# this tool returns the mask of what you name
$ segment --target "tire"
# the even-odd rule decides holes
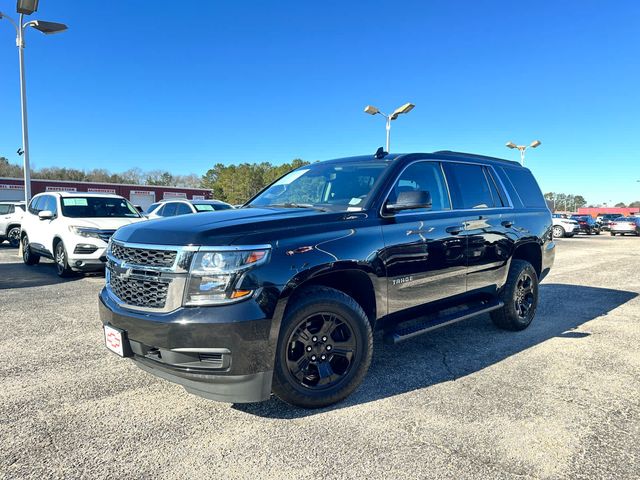
[[[351,297],[338,290],[326,287],[310,287],[297,294],[283,320],[278,341],[272,389],[274,394],[286,403],[306,408],[319,408],[339,402],[348,396],[360,385],[370,366],[373,349],[373,339],[371,325],[361,306]]]
[[[40,260],[40,256],[32,252],[29,242],[28,235],[24,234],[22,237],[22,246],[23,252],[22,250],[23,262],[27,265],[34,265],[38,264]]]
[[[612,236],[615,236],[617,234],[613,232],[610,232],[611,237]]]
[[[598,229],[596,229],[595,233],[596,235],[600,235],[601,231]]]
[[[7,233],[7,239],[12,247],[16,248],[20,246],[20,241],[21,227],[19,226],[14,226],[10,227]]]
[[[504,303],[504,307],[498,310],[491,311],[491,318],[495,325],[502,329],[514,331],[518,331],[523,330],[529,326],[535,316],[538,303],[538,276],[533,266],[528,261],[517,259],[512,259],[507,281],[500,295],[501,299]]]
[[[566,233],[563,227],[562,227],[558,225],[552,227],[552,234],[554,238],[562,238],[566,236]]]
[[[73,273],[68,263],[68,258],[67,253],[62,240],[60,240],[54,244],[54,260],[56,267],[56,272],[59,277],[63,278],[70,277]]]

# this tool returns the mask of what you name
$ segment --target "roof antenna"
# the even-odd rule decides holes
[[[388,152],[385,152],[383,147],[379,147],[374,155],[374,158],[379,159],[384,158],[387,154],[388,156]]]

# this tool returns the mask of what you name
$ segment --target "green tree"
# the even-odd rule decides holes
[[[628,206],[625,203],[621,202],[618,203],[614,205],[614,206],[618,208],[625,208]]]
[[[634,201],[629,204],[629,207],[634,208],[640,208],[640,201]]]

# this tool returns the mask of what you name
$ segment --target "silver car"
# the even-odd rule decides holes
[[[610,226],[610,232],[611,236],[619,235],[623,235],[628,233],[633,234],[640,237],[640,217],[620,217],[611,221]]]

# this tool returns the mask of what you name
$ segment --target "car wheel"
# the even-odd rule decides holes
[[[528,327],[534,318],[538,303],[538,276],[533,266],[528,262],[524,260],[515,259],[512,260],[506,284],[503,288],[501,295],[504,306],[500,309],[491,312],[491,318],[495,325],[503,329],[515,331],[523,330]]]
[[[565,231],[563,227],[559,226],[554,226],[552,230],[553,237],[556,238],[563,238],[565,235]]]
[[[277,349],[272,390],[280,399],[290,404],[307,408],[317,408],[327,406],[343,400],[357,388],[365,376],[371,363],[373,344],[371,326],[364,311],[354,299],[340,291],[326,287],[312,287],[299,294],[283,318]]]
[[[617,234],[613,232],[610,232],[611,237],[612,236],[615,236]]]
[[[67,277],[71,276],[73,272],[69,266],[67,256],[66,250],[62,241],[60,240],[55,244],[54,251],[54,259],[56,267],[56,273],[61,277]]]
[[[17,248],[20,244],[20,237],[21,229],[19,226],[15,226],[11,228],[10,228],[7,234],[7,238],[9,242],[12,247]]]
[[[23,252],[22,250],[23,262],[27,265],[33,265],[38,264],[40,260],[40,256],[32,252],[29,241],[28,235],[24,234],[22,237],[22,246]]]

